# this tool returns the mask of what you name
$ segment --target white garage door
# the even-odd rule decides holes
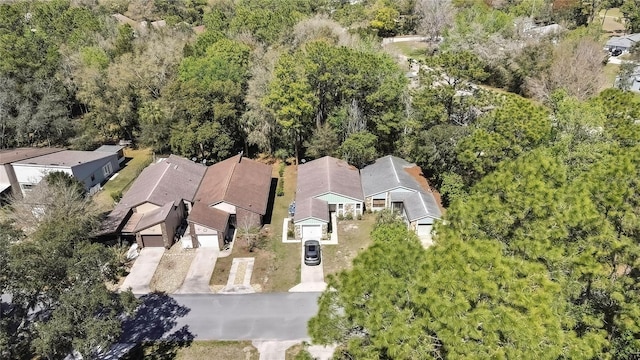
[[[422,224],[424,225],[418,225],[417,228],[417,232],[418,236],[429,236],[431,235],[432,225],[426,225]]]
[[[312,239],[319,240],[321,239],[322,235],[322,229],[321,225],[305,225],[303,226],[302,227],[302,240]]]
[[[199,247],[213,247],[217,248],[219,247],[217,234],[213,234],[215,235],[199,235],[197,236],[199,244]]]

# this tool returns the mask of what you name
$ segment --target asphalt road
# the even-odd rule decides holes
[[[120,342],[136,342],[144,340],[174,339],[189,340],[299,340],[308,339],[307,328],[307,321],[318,312],[317,299],[321,293],[263,293],[234,295],[208,294],[191,294],[177,295],[151,294],[140,297],[143,302],[135,319],[130,319],[123,324],[123,335]]]

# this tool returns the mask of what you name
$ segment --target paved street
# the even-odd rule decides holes
[[[188,340],[297,340],[308,339],[307,321],[318,312],[317,299],[321,293],[257,293],[255,294],[229,295],[213,294],[191,294],[177,295],[151,294],[140,297],[144,302],[139,311],[137,318],[126,322],[124,328],[123,342],[133,342],[166,338]]]

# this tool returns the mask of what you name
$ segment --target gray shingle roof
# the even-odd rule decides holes
[[[628,35],[620,36],[614,36],[609,39],[606,43],[606,47],[621,47],[628,48],[632,47],[635,43],[640,42],[640,33],[636,33]]]
[[[296,223],[310,218],[314,218],[328,223],[330,221],[329,214],[328,203],[324,200],[313,198],[308,198],[301,201],[300,203],[296,202],[296,208],[294,218],[294,223]]]
[[[438,206],[434,197],[431,193],[427,193],[420,191],[413,193],[392,193],[391,200],[394,202],[403,202],[407,217],[411,222],[426,218],[430,218],[439,219],[442,214]]]
[[[365,197],[384,192],[400,187],[403,187],[417,191],[424,190],[413,176],[405,170],[418,167],[418,166],[395,156],[388,155],[378,159],[373,163],[363,168],[360,172],[363,190]]]
[[[117,153],[121,150],[124,149],[124,146],[118,145],[103,145],[93,151],[101,152],[116,153]]]
[[[64,151],[54,152],[52,153],[14,162],[14,164],[27,165],[55,166],[72,168],[72,167],[114,155],[112,153],[85,151],[62,150]]]
[[[358,169],[342,160],[326,156],[298,166],[298,186],[296,196],[296,201],[318,196],[327,193],[332,193],[358,200],[363,201],[364,198]]]

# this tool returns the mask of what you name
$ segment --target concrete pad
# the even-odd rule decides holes
[[[151,292],[149,285],[157,267],[165,251],[165,249],[161,247],[144,247],[140,252],[132,267],[130,272],[123,283],[120,288],[121,291],[125,291],[130,288],[134,294],[146,294]]]
[[[288,291],[291,292],[315,292],[324,291],[326,288],[326,284],[324,281],[323,266],[322,261],[320,265],[314,266],[309,266],[304,263],[304,243],[301,246],[301,283],[295,286]]]
[[[337,346],[335,345],[326,346],[316,345],[311,345],[306,349],[311,355],[314,359],[321,360],[328,360],[332,359],[335,350]]]
[[[234,258],[231,267],[227,284],[219,293],[224,294],[239,294],[254,293],[255,291],[251,285],[251,278],[255,261],[255,258]]]
[[[295,345],[300,343],[302,341],[296,340],[291,340],[287,341],[252,341],[253,346],[258,350],[260,355],[258,360],[280,360],[285,359],[285,353],[287,349]]]
[[[218,248],[195,248],[196,254],[191,264],[182,286],[176,293],[185,294],[191,294],[212,293],[209,284],[210,280],[215,267],[216,261],[220,252]]]

